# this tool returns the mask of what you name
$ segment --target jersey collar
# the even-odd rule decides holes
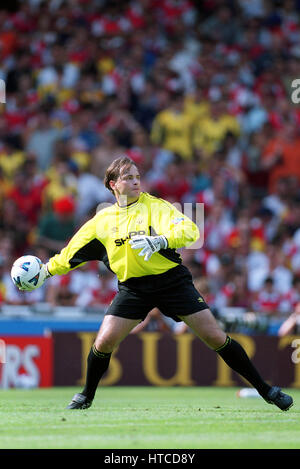
[[[118,209],[122,210],[126,210],[132,207],[137,205],[140,201],[141,198],[144,193],[142,192],[141,192],[138,199],[134,202],[131,203],[127,205],[122,207],[118,205],[117,201],[115,204],[115,205]]]

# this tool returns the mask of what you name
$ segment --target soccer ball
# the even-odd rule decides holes
[[[43,263],[38,257],[30,255],[26,255],[19,258],[15,261],[12,267],[11,272],[11,277],[14,284],[20,289],[29,290],[33,290],[39,287],[43,284],[45,275],[44,269],[42,269]]]

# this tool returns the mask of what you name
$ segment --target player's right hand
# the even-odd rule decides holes
[[[42,282],[40,286],[45,282],[45,280],[52,276],[49,271],[48,269],[48,265],[47,264],[43,264],[41,268],[40,275],[40,279],[41,277]]]
[[[51,277],[51,275],[48,270],[47,264],[42,264],[39,275],[39,282],[38,280],[39,285],[38,288],[40,288],[45,282],[47,278]],[[34,285],[32,288],[28,286],[26,286],[15,284],[20,291],[26,291],[30,292],[36,289],[36,288]]]
[[[164,235],[156,236],[144,236],[139,235],[132,237],[129,243],[132,249],[142,249],[138,255],[144,257],[144,261],[148,261],[154,253],[159,251],[161,249],[166,249],[168,245],[168,242]]]

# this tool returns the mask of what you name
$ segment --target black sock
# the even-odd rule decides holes
[[[237,342],[233,339],[228,336],[223,346],[215,350],[223,359],[227,365],[246,379],[251,383],[254,388],[256,388],[259,393],[262,397],[266,397],[267,394],[271,387],[264,381],[250,360],[248,356],[242,346]]]
[[[103,375],[107,369],[110,361],[111,353],[105,353],[101,352],[96,349],[95,345],[93,345],[89,353],[87,360],[87,370],[86,383],[84,388],[82,392],[88,399],[93,400],[100,380]]]

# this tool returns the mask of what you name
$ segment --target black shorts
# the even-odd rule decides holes
[[[209,308],[204,299],[196,289],[193,283],[191,274],[187,268],[183,265],[179,265],[162,274],[129,279],[125,282],[119,284],[119,291],[112,302],[105,315],[114,315],[129,319],[144,320],[147,315],[153,308],[157,307],[161,313],[173,319],[178,322],[182,320],[177,317],[192,314],[205,309]]]

